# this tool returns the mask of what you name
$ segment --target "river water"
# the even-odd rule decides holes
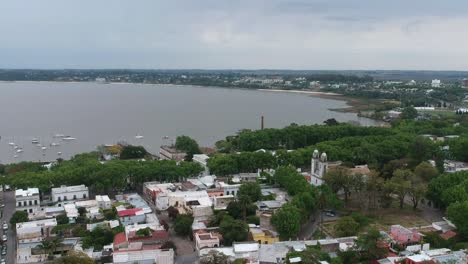
[[[333,112],[327,109],[346,107],[346,102],[320,98],[301,94],[279,93],[251,90],[215,88],[188,86],[129,84],[72,83],[50,82],[0,82],[0,113],[1,117],[0,130],[0,163],[7,163],[23,161],[50,161],[60,157],[67,159],[75,154],[95,150],[97,145],[114,143],[122,141],[137,145],[142,145],[152,153],[157,153],[160,145],[171,143],[177,135],[187,135],[193,137],[203,146],[213,146],[216,141],[234,133],[243,128],[256,129],[260,128],[260,116],[265,116],[265,127],[284,127],[291,123],[304,124],[320,123],[329,118],[334,118],[340,121],[358,121],[365,125],[375,125],[374,121],[348,113]],[[53,137],[57,134],[63,134],[77,139],[68,141]],[[35,137],[45,149],[31,143]],[[19,153],[12,144],[23,150]],[[57,142],[60,146],[50,146]],[[137,134],[144,138],[136,138]]]

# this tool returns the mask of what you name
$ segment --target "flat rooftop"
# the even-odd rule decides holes
[[[84,185],[77,185],[73,186],[63,186],[55,188],[52,188],[52,194],[58,194],[71,192],[88,191],[88,187]]]
[[[39,195],[39,189],[37,188],[29,188],[25,190],[21,189],[17,189],[15,192],[15,196],[18,197],[28,197],[36,195]]]

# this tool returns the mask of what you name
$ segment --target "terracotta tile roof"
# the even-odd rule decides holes
[[[118,245],[123,243],[127,241],[126,238],[125,232],[121,232],[121,233],[116,234],[114,238],[114,245]]]
[[[440,237],[446,240],[447,240],[456,236],[457,234],[456,232],[449,230],[451,231],[448,231],[442,234],[440,234]]]

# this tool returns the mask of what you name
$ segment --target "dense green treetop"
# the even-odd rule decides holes
[[[187,136],[183,135],[182,136],[178,136],[176,139],[175,146],[176,149],[183,151],[187,154],[186,159],[187,161],[191,161],[193,157],[194,154],[198,154],[201,153],[198,143],[193,139]]]

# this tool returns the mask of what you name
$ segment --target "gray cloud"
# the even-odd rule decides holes
[[[82,0],[78,1],[46,0],[36,1],[17,0],[0,2],[0,67],[7,68],[285,68],[308,69],[449,69],[468,70],[468,52],[465,47],[468,43],[468,1],[456,0],[439,1],[433,0],[385,0],[381,1],[367,0],[209,0],[202,1],[180,0],[165,1],[155,0],[126,1],[122,0]]]

